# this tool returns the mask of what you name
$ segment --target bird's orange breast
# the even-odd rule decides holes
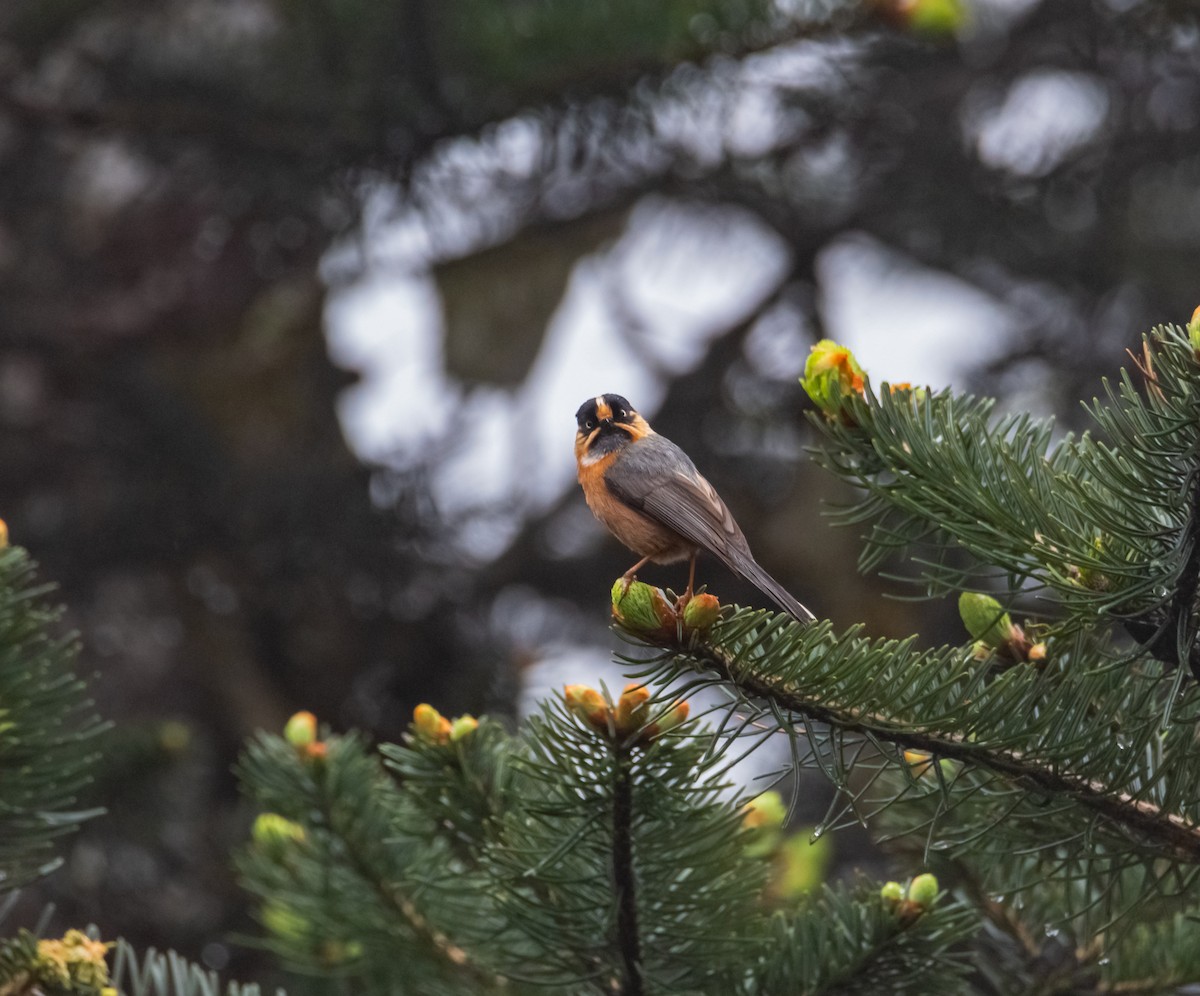
[[[612,504],[620,504],[611,494],[604,482],[604,474],[619,455],[618,450],[589,461],[586,455],[577,449],[578,479],[583,489],[587,503],[602,521],[606,521],[599,508]]]
[[[582,487],[587,504],[597,518],[627,547],[642,556],[652,556],[657,562],[669,562],[686,557],[694,547],[673,530],[630,507],[612,494],[604,480],[606,472],[620,456],[620,450],[588,462],[581,458],[578,463],[578,479]]]

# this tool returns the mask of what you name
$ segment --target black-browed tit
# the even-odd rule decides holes
[[[579,478],[587,503],[595,515],[620,541],[642,558],[623,576],[629,582],[644,564],[690,560],[688,584],[681,603],[692,597],[696,559],[701,550],[711,553],[801,622],[811,622],[815,617],[756,562],[745,538],[722,499],[680,448],[653,430],[624,397],[614,394],[605,394],[588,400],[577,410],[576,454]]]

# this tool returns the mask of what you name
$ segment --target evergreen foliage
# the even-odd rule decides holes
[[[50,586],[36,582],[33,565],[24,550],[7,544],[0,541],[0,893],[17,888],[57,868],[56,841],[99,811],[79,808],[79,793],[89,781],[96,755],[96,738],[103,726],[91,708],[85,684],[73,671],[77,648],[75,636],[53,634],[60,612],[44,601]]]
[[[952,992],[963,971],[962,952],[950,950],[976,929],[975,915],[958,903],[910,907],[903,916],[879,897],[877,885],[833,890],[780,905],[767,895],[771,856],[755,849],[726,775],[729,761],[718,734],[693,721],[658,733],[662,710],[647,704],[635,723],[623,723],[629,690],[599,719],[576,715],[561,701],[550,702],[514,736],[487,719],[459,739],[423,733],[419,724],[404,745],[385,745],[382,762],[355,736],[325,739],[319,754],[265,734],[251,745],[240,768],[250,794],[296,829],[280,835],[261,828],[239,862],[247,885],[266,899],[262,915],[275,947],[297,966],[331,968],[327,945],[337,942],[337,971],[363,978],[381,992],[517,991],[659,993],[771,993],[784,978],[813,992],[848,991],[872,978],[893,979],[892,992]]]
[[[871,524],[862,565],[880,570],[906,554],[926,597],[956,596],[965,627],[961,645],[929,647],[757,610],[722,608],[707,594],[685,613],[648,585],[614,587],[614,618],[637,650],[621,657],[633,681],[619,696],[572,685],[514,731],[491,719],[447,718],[422,704],[403,743],[374,748],[358,734],[331,736],[308,712],[295,715],[282,736],[259,734],[238,764],[243,787],[263,811],[236,863],[259,905],[268,945],[292,967],[375,993],[587,992],[624,993],[1174,993],[1200,981],[1200,774],[1196,596],[1200,541],[1200,355],[1180,328],[1152,332],[1131,369],[1092,406],[1097,433],[1056,437],[1053,426],[1026,415],[995,416],[991,402],[948,392],[884,387],[877,397],[849,353],[821,343],[805,376],[825,442],[817,458],[861,490],[843,520]],[[4,870],[14,877],[43,869],[49,839],[81,816],[68,807],[86,774],[88,744],[98,727],[70,670],[70,643],[52,641],[23,553],[0,550],[0,660],[6,689],[1,762],[14,763]],[[829,883],[799,895],[779,887],[784,804],[749,803],[729,773],[744,754],[773,735],[787,738],[795,765],[820,768],[840,791],[815,837],[861,821],[909,867],[935,870],[904,883]],[[103,944],[73,930],[58,942],[23,932],[0,945],[0,996],[39,991],[92,996],[212,996],[217,979],[173,955],[136,957],[121,945],[109,984]],[[23,744],[59,752],[58,766],[12,749]],[[725,698],[695,718],[687,715],[714,688]]]
[[[1200,477],[1200,361],[1181,329],[1156,329],[1134,366],[1091,407],[1096,433],[1057,437],[1052,424],[1024,415],[996,416],[991,401],[940,391],[883,388],[878,397],[850,357],[830,352],[805,382],[820,405],[821,462],[861,490],[842,520],[870,524],[863,568],[890,569],[906,553],[926,596],[955,595],[964,615],[964,643],[931,648],[753,610],[726,610],[710,625],[623,614],[618,622],[640,650],[622,658],[632,676],[655,690],[650,702],[571,689],[512,735],[489,720],[468,728],[424,713],[405,744],[384,746],[382,764],[353,736],[301,747],[263,736],[241,767],[249,792],[297,826],[282,850],[258,839],[241,862],[249,886],[296,917],[291,933],[274,929],[275,943],[319,966],[313,939],[341,938],[339,969],[402,991],[422,991],[416,965],[449,992],[534,983],[561,992],[1173,992],[1200,979],[1197,891],[1200,848],[1195,660]],[[819,767],[841,791],[818,834],[860,820],[914,866],[934,867],[952,895],[915,903],[915,886],[828,886],[798,900],[771,895],[772,867],[757,855],[727,776],[731,759],[773,730],[789,739],[795,764]],[[718,688],[733,700],[716,729],[696,720],[658,731],[675,698]],[[317,880],[333,884],[320,901],[311,899]]]
[[[222,985],[216,973],[202,968],[172,951],[160,952],[151,949],[140,958],[130,945],[122,941],[117,941],[113,961],[112,981],[114,989],[124,996],[260,996],[261,991],[259,985],[228,982]],[[283,996],[282,990],[276,990],[275,996]]]
[[[61,612],[44,601],[51,586],[37,582],[33,563],[23,549],[8,545],[5,525],[0,521],[0,896],[0,929],[18,898],[17,888],[56,869],[62,861],[54,852],[62,837],[102,810],[78,808],[79,796],[92,777],[104,724],[96,715],[85,683],[74,671],[78,643],[73,635],[55,634]],[[215,976],[175,954],[150,951],[141,960],[124,942],[107,943],[73,928],[60,939],[40,937],[38,931],[19,929],[11,936],[0,936],[0,996],[259,996],[258,986],[220,986]],[[112,948],[116,949],[111,976],[107,959]]]

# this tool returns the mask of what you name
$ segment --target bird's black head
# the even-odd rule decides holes
[[[627,399],[617,394],[606,394],[587,400],[576,412],[577,425],[580,431],[587,434],[605,422],[629,422],[637,414]]]
[[[651,428],[623,396],[616,394],[605,394],[588,400],[577,411],[576,455],[581,461],[588,462],[644,437],[652,432]]]

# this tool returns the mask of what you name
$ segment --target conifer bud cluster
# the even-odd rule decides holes
[[[880,890],[880,897],[886,908],[892,911],[904,926],[909,925],[930,909],[936,901],[940,888],[937,878],[933,874],[925,873],[914,877],[906,887],[895,881],[888,881]]]
[[[479,726],[478,720],[470,714],[464,714],[452,720],[446,718],[435,708],[427,703],[422,703],[414,708],[412,728],[416,737],[426,742],[436,744],[457,743],[474,732]]]
[[[715,596],[705,593],[695,594],[680,608],[669,600],[663,590],[641,582],[626,582],[624,578],[616,580],[612,588],[612,616],[617,623],[630,632],[651,637],[669,637],[677,635],[681,623],[684,633],[705,631],[716,622],[721,612],[721,604]]]
[[[628,683],[614,706],[597,690],[582,684],[564,685],[564,700],[568,710],[585,721],[589,726],[606,737],[618,742],[626,742],[633,736],[635,744],[645,745],[682,724],[688,718],[689,706],[686,701],[677,701],[664,713],[651,721],[652,712],[649,689],[636,683]]]
[[[290,717],[284,728],[284,739],[294,747],[303,760],[316,763],[323,761],[327,754],[327,744],[319,738],[317,720],[313,713],[301,710]]]
[[[1045,642],[1035,642],[1029,638],[1022,627],[1012,622],[1011,618],[996,599],[982,593],[964,592],[959,597],[959,613],[966,629],[975,640],[974,650],[976,658],[982,660],[994,655],[1010,663],[1028,663],[1039,665],[1045,660],[1047,650]]]
[[[845,400],[854,395],[864,395],[866,388],[866,375],[849,349],[829,339],[823,339],[812,347],[800,383],[810,398],[826,417],[835,420],[847,421],[847,414],[844,407]]]
[[[93,939],[80,930],[70,929],[59,939],[46,938],[38,941],[35,961],[24,970],[37,984],[32,991],[94,991],[103,996],[117,996],[117,991],[110,983],[106,956],[113,943]]]

